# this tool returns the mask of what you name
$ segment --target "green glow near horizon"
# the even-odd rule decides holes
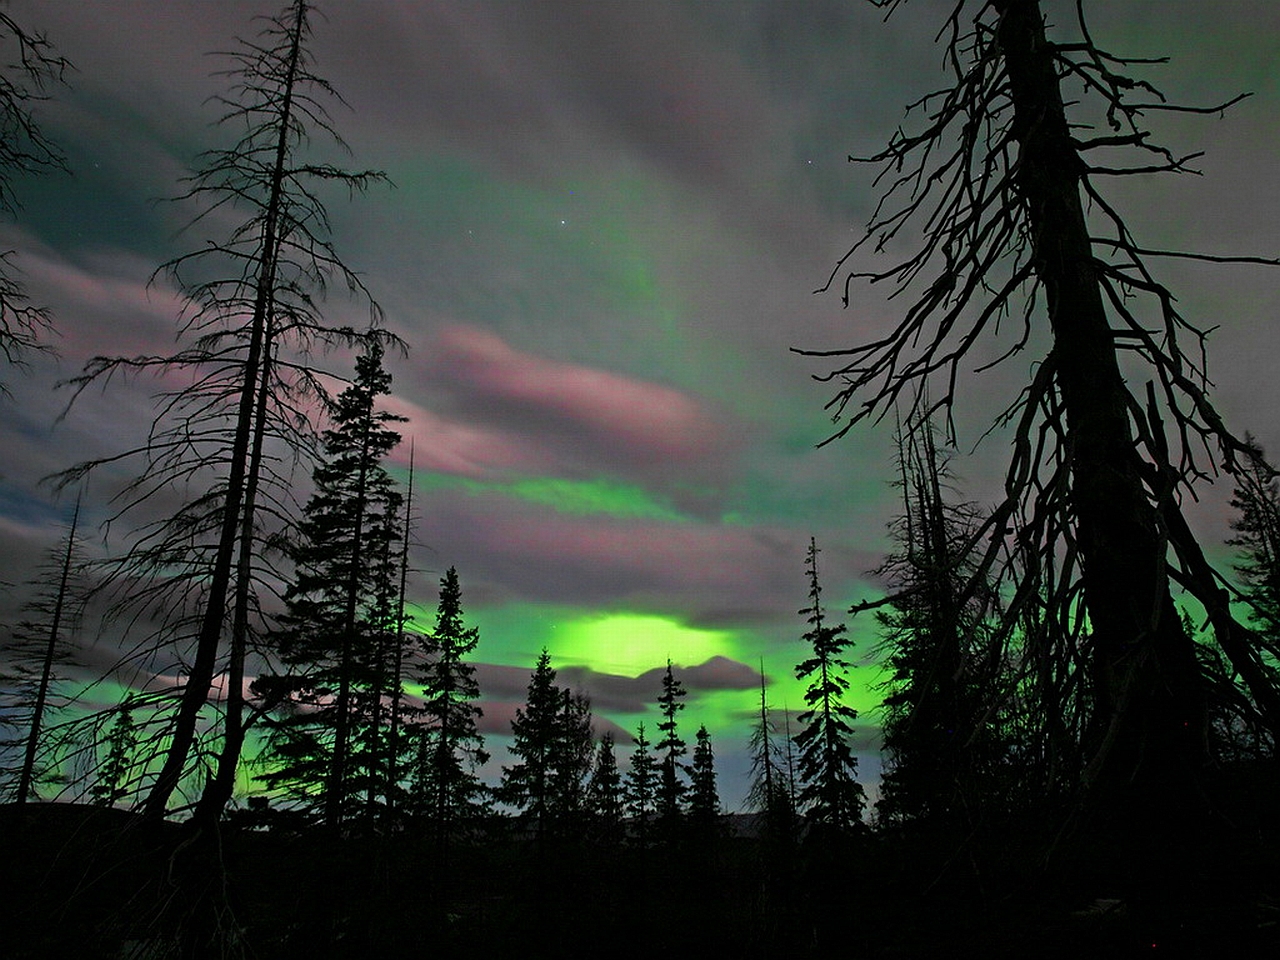
[[[554,646],[548,645],[553,661],[565,665],[583,665],[599,672],[635,677],[657,667],[665,666],[668,659],[680,666],[693,666],[719,655],[732,655],[732,632],[705,630],[686,626],[673,618],[649,614],[607,613],[583,618],[557,628]]]
[[[653,669],[665,667],[668,657],[677,666],[694,667],[718,655],[740,660],[743,643],[738,631],[705,629],[688,626],[678,618],[649,612],[591,610],[585,608],[529,603],[514,603],[465,612],[465,618],[481,630],[475,659],[483,662],[534,669],[539,652],[546,647],[556,668],[579,666],[599,673],[635,677]],[[410,602],[405,609],[417,629],[429,629],[434,623],[434,606]]]
[[[548,506],[557,512],[575,515],[603,515],[627,519],[646,519],[670,522],[687,522],[687,518],[663,498],[654,495],[638,486],[600,477],[589,480],[575,480],[559,477],[518,476],[507,480],[481,480],[441,473],[415,475],[415,485],[421,490],[456,490],[472,496],[498,494],[531,503]]]
[[[665,666],[668,656],[677,666],[694,667],[720,655],[758,670],[762,664],[767,678],[766,699],[779,736],[784,735],[787,715],[794,717],[803,711],[805,683],[794,678],[794,665],[809,653],[800,639],[806,626],[797,616],[791,629],[781,636],[775,628],[740,627],[714,630],[689,625],[678,616],[651,611],[611,610],[517,601],[465,610],[467,621],[481,630],[475,661],[532,670],[544,646],[557,670],[578,665],[599,674],[635,677]],[[690,744],[699,725],[706,724],[718,753],[738,768],[759,709],[759,687],[753,684],[745,689],[687,689],[686,708],[680,717],[681,733]],[[880,693],[875,687],[885,676],[877,665],[867,663],[875,635],[874,619],[868,615],[850,621],[839,614],[855,601],[871,597],[864,584],[848,590],[833,591],[827,615],[848,623],[852,641],[845,658],[858,665],[849,672],[850,688],[845,701],[860,712],[857,728],[878,726]],[[651,730],[657,719],[657,701],[662,685],[655,679],[651,690],[636,691],[642,705],[633,710],[595,708],[599,717],[616,723],[630,735],[641,721]],[[414,604],[410,610],[420,625],[434,625],[434,607]],[[745,788],[735,773],[733,783],[722,783],[722,795],[733,796]],[[619,758],[625,763],[632,746],[629,738],[619,740]],[[500,734],[494,737],[494,749],[503,740]],[[463,598],[466,602],[465,570],[463,574]],[[793,718],[791,733],[799,732]]]

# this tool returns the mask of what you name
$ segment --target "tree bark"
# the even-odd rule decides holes
[[[1038,0],[994,0],[1000,18],[996,39],[1007,69],[1014,110],[1014,133],[1020,148],[1015,177],[1019,198],[1029,215],[1035,268],[1044,286],[1053,340],[1052,356],[1071,445],[1072,493],[1093,649],[1095,706],[1085,781],[1093,802],[1145,814],[1193,795],[1188,783],[1207,761],[1207,713],[1192,641],[1186,636],[1173,605],[1166,562],[1167,543],[1159,515],[1148,494],[1128,414],[1130,398],[1121,375],[1080,198],[1080,181],[1085,168],[1071,137],[1054,60]]]

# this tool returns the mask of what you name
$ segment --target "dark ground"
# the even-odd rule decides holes
[[[794,957],[943,958],[1280,957],[1280,794],[1269,771],[1234,786],[1217,814],[1179,836],[1070,836],[994,827],[959,840],[953,833],[877,836],[841,852],[828,847],[780,853],[744,838],[635,850],[590,844],[501,841],[441,853],[428,841],[408,835],[334,838],[317,830],[264,832],[226,826],[214,843],[191,842],[183,825],[145,826],[121,811],[57,804],[0,807],[0,957],[180,957],[181,930],[198,932],[188,940],[219,946],[186,955],[268,958],[463,957],[486,958]]]

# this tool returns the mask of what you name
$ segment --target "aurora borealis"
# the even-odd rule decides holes
[[[395,380],[391,411],[409,418],[392,466],[403,480],[413,440],[417,516],[412,595],[418,617],[430,618],[440,572],[456,565],[469,621],[478,626],[486,737],[498,746],[540,649],[591,697],[602,720],[628,731],[650,718],[667,658],[686,669],[688,735],[705,721],[714,737],[724,802],[735,810],[745,794],[745,747],[763,661],[773,708],[799,708],[804,548],[817,536],[825,601],[832,616],[881,589],[871,575],[888,544],[885,523],[895,510],[890,428],[866,426],[830,446],[822,362],[792,354],[791,347],[830,348],[873,335],[896,316],[883,291],[858,289],[847,311],[836,293],[813,296],[872,209],[871,172],[845,159],[877,148],[900,121],[904,104],[936,85],[940,54],[930,40],[950,0],[913,0],[891,18],[857,0],[399,0],[328,0],[316,25],[316,65],[351,105],[334,116],[355,157],[347,165],[384,169],[395,187],[330,202],[337,251],[363,278],[411,352],[388,362]],[[147,429],[154,384],[124,381],[82,400],[58,423],[68,395],[52,389],[92,356],[166,349],[173,341],[180,302],[163,281],[148,285],[156,265],[201,238],[181,231],[190,211],[155,199],[175,196],[195,154],[213,145],[218,60],[205,55],[253,32],[252,16],[275,11],[268,0],[115,0],[93,3],[13,1],[14,19],[45,31],[78,69],[39,114],[72,170],[17,185],[25,209],[1,230],[34,300],[53,309],[60,360],[37,359],[1,407],[0,580],[21,581],[70,508],[39,481],[74,461],[118,450]],[[1273,49],[1280,11],[1252,0],[1163,4],[1116,0],[1096,6],[1096,40],[1115,53],[1173,58],[1151,76],[1175,96],[1209,103],[1248,89],[1256,95],[1221,118],[1161,117],[1156,132],[1187,152],[1204,149],[1203,177],[1118,185],[1134,227],[1149,245],[1274,256],[1280,211],[1280,76]],[[1173,262],[1165,275],[1193,319],[1220,328],[1208,345],[1220,411],[1273,452],[1280,451],[1280,381],[1272,370],[1280,274],[1246,266],[1220,270]],[[1027,371],[1019,360],[962,387],[956,469],[968,498],[988,500],[1006,451],[998,433],[970,452]],[[866,616],[852,623],[865,776],[875,778],[874,623]],[[1196,516],[1208,544],[1227,538],[1227,490],[1212,489]],[[362,324],[361,307],[335,296],[327,313]],[[109,639],[83,638],[92,664],[110,663]],[[89,489],[85,509],[94,521],[109,514]]]

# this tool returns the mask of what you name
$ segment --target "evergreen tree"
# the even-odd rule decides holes
[[[112,806],[132,793],[130,777],[134,762],[134,755],[137,739],[130,702],[127,700],[117,708],[116,716],[106,740],[107,753],[100,762],[95,781],[90,791],[90,795],[94,804],[102,806]]]
[[[528,685],[525,706],[517,711],[512,724],[513,741],[511,752],[518,760],[505,769],[496,795],[499,800],[518,811],[518,815],[538,839],[569,831],[584,810],[586,778],[590,769],[592,744],[590,703],[587,699],[558,685],[548,651],[543,648]]]
[[[594,746],[590,700],[584,693],[562,690],[556,726],[557,732],[550,779],[551,817],[558,833],[580,837],[580,828],[587,810],[587,783],[592,770],[593,750]]]
[[[594,765],[587,789],[587,805],[593,820],[594,832],[598,838],[606,842],[615,842],[621,837],[625,800],[621,775],[617,765],[613,734],[607,730],[601,736],[597,750]]]
[[[1230,526],[1235,535],[1227,542],[1239,551],[1234,565],[1243,598],[1248,605],[1249,641],[1259,655],[1251,669],[1270,678],[1270,682],[1280,687],[1280,562],[1280,485],[1275,471],[1251,436],[1245,435],[1249,449],[1242,469],[1238,473],[1231,505],[1238,511]],[[1237,670],[1221,643],[1221,634],[1217,631],[1206,640],[1198,638],[1203,672],[1215,693],[1210,702],[1211,735],[1216,761],[1275,756],[1277,733],[1257,719],[1264,712],[1254,700],[1254,690],[1264,684],[1250,684]],[[1190,636],[1198,636],[1188,619],[1186,628]]]
[[[661,737],[655,746],[659,754],[659,774],[655,797],[657,818],[665,829],[671,829],[682,815],[687,786],[684,781],[685,765],[681,759],[687,752],[686,742],[679,736],[678,715],[684,707],[683,699],[686,693],[681,682],[674,677],[672,662],[668,659],[658,703],[662,719],[657,724]]]
[[[519,811],[519,817],[531,827],[536,838],[544,837],[550,824],[553,764],[555,760],[562,692],[555,682],[556,672],[551,666],[549,652],[543,647],[529,682],[524,707],[517,709],[512,725],[513,742],[510,749],[517,762],[503,768],[502,779],[496,795],[501,802]]]
[[[861,815],[865,801],[863,788],[856,778],[857,762],[850,744],[857,712],[842,701],[850,685],[845,673],[851,665],[840,657],[848,643],[844,624],[828,625],[823,612],[817,564],[817,542],[811,539],[806,561],[810,590],[810,606],[799,612],[806,616],[811,629],[802,636],[811,646],[813,655],[796,666],[797,679],[810,681],[804,699],[809,709],[798,718],[804,728],[794,737],[799,753],[799,789],[797,804],[809,823],[823,832],[847,835],[862,827]]]
[[[452,566],[441,579],[435,630],[426,638],[425,661],[420,680],[424,689],[424,758],[426,765],[420,774],[418,808],[431,820],[431,828],[438,841],[451,840],[471,829],[488,808],[488,791],[476,772],[489,758],[476,724],[482,709],[475,703],[480,694],[473,665],[466,660],[479,643],[479,629],[465,626],[457,571]]]
[[[336,398],[330,427],[324,431],[325,456],[314,472],[315,490],[305,508],[294,550],[295,577],[285,594],[286,609],[276,641],[285,676],[260,678],[255,690],[270,702],[289,696],[296,707],[272,724],[268,761],[273,767],[261,778],[271,786],[283,786],[334,826],[354,813],[358,795],[375,788],[383,765],[377,726],[382,723],[381,706],[387,696],[389,639],[395,636],[391,607],[397,571],[393,561],[401,497],[381,463],[401,438],[389,425],[402,419],[378,410],[378,398],[388,393],[391,379],[381,366],[382,351],[376,345],[357,359],[355,380]]]
[[[630,765],[624,780],[624,789],[627,812],[631,821],[633,837],[640,846],[646,846],[649,840],[649,826],[655,810],[655,796],[657,787],[658,773],[650,742],[646,737],[644,724],[640,723],[633,739],[634,748],[630,760]]]
[[[697,731],[691,766],[690,820],[698,834],[705,837],[714,836],[718,828],[721,812],[714,763],[714,755],[709,733],[705,725],[701,725]]]
[[[409,567],[409,550],[413,526],[412,499],[414,479],[415,450],[411,439],[398,568],[398,586],[395,597],[390,660],[391,681],[390,685],[389,720],[383,774],[383,793],[386,799],[388,815],[393,814],[402,804],[405,798],[401,783],[409,772],[405,761],[410,746],[404,734],[405,723],[415,711],[406,707],[403,688],[409,645],[405,627],[409,619],[406,613],[407,586]]]
[[[1280,486],[1275,469],[1266,461],[1264,454],[1251,437],[1246,436],[1249,452],[1245,468],[1239,472],[1231,504],[1239,513],[1230,526],[1236,535],[1227,542],[1240,551],[1234,567],[1243,586],[1243,593],[1250,606],[1249,621],[1273,658],[1280,654]]]

